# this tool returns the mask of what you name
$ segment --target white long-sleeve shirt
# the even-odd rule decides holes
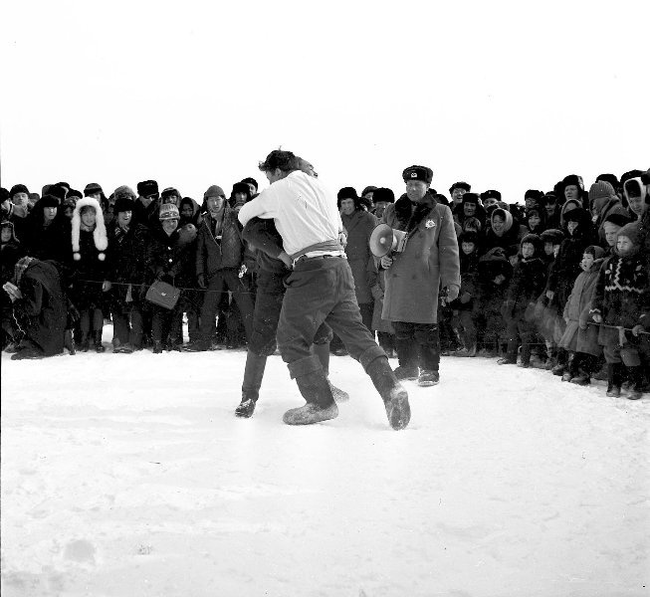
[[[239,211],[239,220],[244,226],[252,218],[274,219],[276,227],[283,239],[283,249],[289,255],[294,255],[308,247],[325,242],[338,240],[342,225],[335,195],[318,179],[299,171],[294,171],[284,178],[273,183],[253,200],[245,204]]]

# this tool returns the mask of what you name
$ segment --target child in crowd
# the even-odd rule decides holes
[[[590,385],[591,377],[598,368],[598,359],[602,354],[602,349],[598,343],[598,328],[594,325],[588,325],[593,291],[604,256],[604,248],[592,245],[585,249],[581,265],[583,271],[577,278],[564,310],[564,317],[566,324],[565,332],[559,344],[570,353],[568,367],[561,379],[580,385]]]
[[[509,285],[507,295],[502,307],[502,314],[507,325],[508,342],[506,355],[498,361],[498,364],[516,364],[517,360],[518,336],[521,341],[521,366],[526,368],[530,366],[531,349],[537,335],[536,325],[524,317],[530,306],[542,291],[546,281],[546,265],[541,256],[543,252],[541,239],[538,235],[528,234],[521,240],[519,259],[514,268],[512,280]]]
[[[469,357],[476,357],[477,345],[477,330],[474,320],[474,298],[477,294],[478,276],[478,234],[474,232],[464,232],[458,239],[461,250],[460,255],[461,286],[458,298],[451,305],[453,314],[452,327],[458,331],[463,343],[463,347],[454,353],[454,356]]]
[[[643,324],[644,318],[650,310],[650,279],[641,250],[640,222],[626,224],[618,231],[615,254],[608,258],[600,269],[594,292],[590,313],[596,323],[602,323],[599,333],[598,341],[604,348],[604,353],[608,366],[608,379],[607,396],[620,397],[623,379],[624,367],[627,367],[628,377],[631,383],[628,398],[634,400],[642,398],[643,368],[648,366],[647,355],[643,353],[640,335],[644,330]]]

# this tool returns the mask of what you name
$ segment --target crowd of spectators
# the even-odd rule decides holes
[[[169,186],[160,192],[156,180],[138,182],[135,192],[124,184],[107,196],[99,184],[89,183],[81,193],[63,182],[45,186],[40,194],[30,192],[23,183],[2,191],[2,350],[13,352],[12,359],[37,358],[78,350],[104,352],[103,329],[109,322],[113,326],[112,352],[128,354],[141,349],[198,351],[244,347],[250,335],[256,288],[256,249],[244,240],[236,212],[257,194],[257,182],[251,177],[233,185],[229,198],[220,186],[210,185],[200,203]],[[475,194],[467,182],[454,183],[446,196],[430,189],[436,200],[451,207],[460,251],[461,285],[459,297],[450,303],[441,292],[439,314],[442,355],[493,357],[499,364],[544,367],[563,380],[586,386],[595,377],[607,380],[607,395],[638,399],[648,390],[650,349],[650,174],[634,169],[621,175],[603,174],[588,186],[579,175],[567,175],[550,190],[527,190],[521,203],[506,203],[496,189]],[[369,238],[388,204],[396,202],[392,189],[369,186],[360,193],[350,186],[338,191],[338,203],[347,237],[346,251],[363,320],[390,357],[394,355],[394,334],[390,322],[381,319],[384,271],[369,250]],[[181,291],[177,301],[170,309],[147,300],[147,292],[155,281],[164,281]],[[345,349],[334,340],[331,349],[336,354],[345,354]]]

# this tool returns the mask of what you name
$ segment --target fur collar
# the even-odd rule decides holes
[[[405,231],[409,234],[417,228],[420,223],[438,203],[433,196],[427,192],[422,201],[416,205],[415,209],[412,209],[413,204],[408,198],[406,194],[402,195],[395,203],[395,214],[399,224],[399,229]]]

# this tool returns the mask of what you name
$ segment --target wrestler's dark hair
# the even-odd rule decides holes
[[[259,167],[260,171],[265,172],[274,170],[277,168],[284,172],[289,172],[297,169],[297,165],[298,161],[295,155],[291,152],[278,149],[279,150],[273,150],[267,157],[264,162],[259,162]]]

